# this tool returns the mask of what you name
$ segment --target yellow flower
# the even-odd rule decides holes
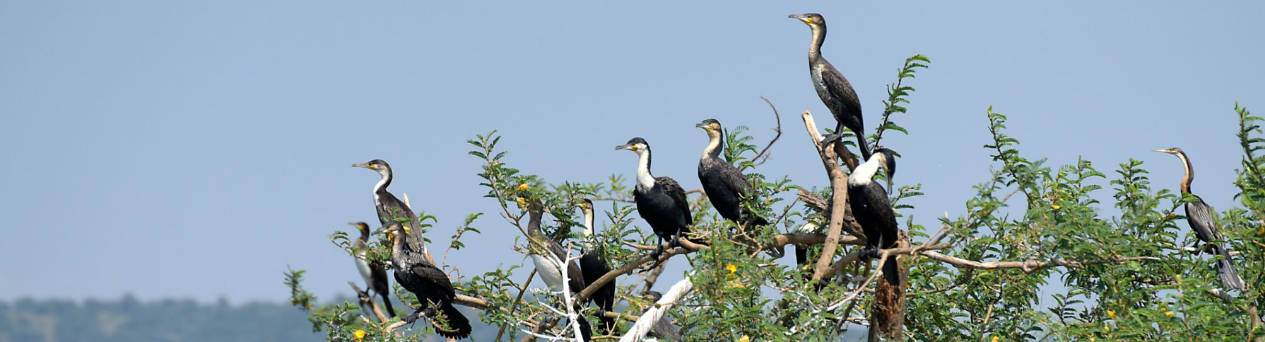
[[[521,208],[525,208],[527,206],[526,201],[524,198],[518,197],[520,198],[516,198],[516,202],[517,202],[519,207]]]
[[[530,187],[528,184],[524,183],[517,186],[516,190],[521,191],[525,191],[531,188]]]
[[[1111,310],[1107,310],[1107,314],[1108,314],[1110,318],[1114,320],[1116,318],[1115,315],[1114,311]]]
[[[1265,225],[1261,226],[1263,227],[1258,228],[1257,234],[1260,235],[1265,235]]]
[[[363,339],[366,335],[365,331],[361,329],[357,329],[354,333],[354,336],[357,341],[363,340]]]
[[[997,336],[993,336],[991,340],[991,342],[999,342],[999,337]]]
[[[1165,314],[1165,316],[1171,318],[1175,316],[1175,313],[1171,311],[1166,311]]]
[[[724,268],[729,271],[729,275],[732,276],[734,275],[737,269],[735,265],[731,264],[729,264]]]
[[[1058,210],[1062,207],[1056,204],[1052,204],[1051,207],[1054,210]]]
[[[1174,213],[1169,213],[1166,219],[1172,219],[1176,217],[1176,214]]]
[[[1183,281],[1182,280],[1182,278],[1180,274],[1176,275],[1175,274],[1175,279],[1179,282]]]
[[[739,340],[738,338],[738,342],[749,342],[750,340],[749,336],[745,335],[743,335]]]
[[[1104,330],[1106,331],[1110,331],[1110,326],[1105,323],[1104,324]]]

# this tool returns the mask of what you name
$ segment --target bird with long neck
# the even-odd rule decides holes
[[[1191,183],[1193,182],[1194,174],[1192,163],[1182,149],[1174,147],[1166,149],[1154,150],[1158,152],[1174,155],[1182,161],[1185,171],[1180,187],[1182,193],[1195,198],[1195,201],[1186,202],[1184,206],[1188,224],[1196,234],[1197,239],[1203,242],[1221,257],[1217,262],[1218,275],[1223,285],[1231,289],[1243,290],[1245,285],[1235,269],[1232,257],[1228,248],[1224,248],[1219,244],[1225,240],[1215,219],[1212,207],[1191,192]]]
[[[663,252],[664,248],[662,241],[666,240],[671,247],[680,247],[679,238],[690,231],[692,220],[689,205],[686,199],[685,192],[676,181],[669,177],[654,177],[651,173],[651,149],[647,142],[639,137],[628,140],[627,144],[616,146],[616,150],[628,150],[637,154],[639,158],[637,173],[637,183],[634,189],[634,200],[637,205],[639,215],[649,224],[654,232],[660,239],[659,245],[651,255],[656,258]]]
[[[888,249],[896,246],[899,233],[894,210],[888,198],[888,192],[885,188],[872,180],[880,168],[884,170],[889,190],[892,185],[892,181],[895,171],[895,159],[892,151],[881,147],[874,155],[856,168],[848,177],[848,200],[854,217],[861,226],[866,236],[866,255],[873,257],[879,255],[879,249]],[[884,261],[883,270],[884,277],[891,285],[899,285],[899,270],[895,256],[890,256]]]
[[[386,266],[381,262],[369,262],[367,253],[369,249],[368,242],[371,234],[368,224],[364,222],[358,222],[350,224],[356,226],[360,233],[360,235],[353,244],[353,248],[356,252],[355,263],[360,274],[366,283],[365,292],[371,291],[381,296],[384,308],[388,317],[395,317],[395,313],[389,295],[391,292],[386,272]]]
[[[709,142],[703,152],[698,165],[698,176],[707,197],[720,214],[725,218],[736,223],[744,223],[746,219],[758,226],[768,225],[768,221],[761,217],[749,215],[744,215],[743,201],[751,197],[752,187],[749,181],[735,166],[720,158],[721,151],[725,148],[723,129],[720,123],[714,119],[708,119],[695,125],[702,129],[708,134]]]
[[[541,227],[544,213],[539,203],[532,202],[527,209],[529,218],[527,229],[530,247],[528,246],[529,254],[537,273],[554,294],[560,294],[564,291],[575,294],[583,290],[587,284],[583,272],[575,260],[569,260],[568,250],[544,233]],[[585,341],[591,340],[591,327],[585,317],[581,316],[575,322],[580,325],[582,336]],[[566,262],[565,266],[561,268],[559,262]],[[581,303],[574,303],[577,307]],[[564,283],[564,273],[566,278]]]
[[[375,171],[382,177],[373,189],[375,207],[382,225],[386,226],[396,223],[402,223],[404,231],[408,232],[407,247],[413,251],[421,252],[425,255],[429,255],[425,245],[425,240],[422,234],[421,225],[416,215],[407,204],[400,200],[387,190],[393,179],[392,167],[383,160],[377,159],[365,163],[353,164],[353,166]],[[433,263],[432,259],[427,258],[428,261]]]
[[[586,285],[592,285],[599,279],[611,271],[605,252],[595,233],[595,218],[593,204],[591,200],[585,198],[579,206],[583,214],[585,227],[584,232],[587,247],[583,250],[580,265]],[[603,333],[608,333],[614,328],[615,320],[604,316],[605,312],[612,310],[616,296],[616,281],[612,279],[596,291],[590,298],[599,308],[597,312],[601,324],[600,328]]]
[[[871,154],[866,141],[861,106],[858,96],[848,80],[829,62],[821,54],[821,47],[824,43],[827,30],[824,18],[819,13],[807,13],[803,14],[791,14],[789,18],[797,19],[809,26],[812,32],[812,38],[808,55],[810,70],[810,75],[819,97],[828,108],[836,119],[837,123],[834,134],[823,137],[823,141],[831,141],[839,138],[844,127],[852,131],[856,136],[862,160],[868,160]]]
[[[416,295],[419,305],[414,313],[402,319],[410,325],[423,315],[430,318],[438,334],[445,337],[459,339],[468,338],[472,330],[469,320],[454,306],[455,291],[446,273],[428,261],[424,254],[404,248],[408,233],[399,223],[393,223],[377,232],[392,234],[392,244],[391,263],[394,269],[394,275],[398,284]],[[436,318],[434,313],[441,313],[447,324],[442,326]]]

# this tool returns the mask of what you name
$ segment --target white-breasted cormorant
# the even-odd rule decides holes
[[[734,166],[720,157],[721,152],[725,148],[723,132],[721,124],[716,119],[707,119],[695,126],[705,130],[709,138],[709,142],[700,159],[698,166],[698,176],[707,197],[722,217],[737,223],[742,223],[744,219],[742,203],[752,190],[750,184],[744,175]],[[746,219],[759,226],[767,225],[768,221],[757,215]]]
[[[537,272],[552,292],[557,293],[568,291],[573,294],[580,292],[587,286],[583,273],[577,263],[573,260],[567,262],[566,271],[567,283],[563,283],[563,271],[553,260],[541,253],[549,253],[561,261],[567,261],[568,257],[567,251],[557,242],[542,232],[541,225],[543,214],[542,210],[529,210],[528,232],[531,246],[529,246],[530,256]],[[576,322],[580,325],[582,334],[585,341],[591,341],[591,327],[584,317],[580,316]],[[574,303],[577,307],[580,303]]]
[[[623,145],[616,146],[616,150],[628,150],[637,153],[639,157],[639,162],[637,170],[637,183],[634,189],[634,199],[637,206],[639,215],[649,224],[654,232],[661,239],[657,249],[650,255],[657,259],[664,249],[662,240],[667,240],[672,248],[680,246],[679,238],[690,231],[690,227],[693,222],[688,202],[684,191],[676,181],[668,177],[654,177],[651,173],[651,151],[647,142],[639,137],[635,137]]]
[[[381,180],[374,186],[374,201],[376,210],[382,226],[388,226],[394,223],[401,223],[408,234],[407,248],[416,252],[425,252],[425,241],[422,235],[420,222],[413,211],[406,204],[386,190],[393,180],[392,168],[382,159],[376,159],[365,163],[351,165],[355,167],[366,168],[378,172],[381,176]]]
[[[395,317],[395,313],[389,296],[391,292],[388,278],[386,272],[386,266],[381,262],[368,262],[366,257],[369,247],[368,243],[370,236],[370,228],[366,222],[357,222],[351,224],[357,227],[361,235],[354,241],[353,248],[356,252],[355,263],[360,274],[366,283],[365,292],[371,291],[378,294],[382,297],[382,301],[387,317]]]
[[[1228,248],[1223,248],[1219,243],[1225,240],[1219,231],[1219,227],[1214,218],[1212,208],[1198,196],[1191,193],[1190,186],[1193,181],[1194,175],[1193,166],[1183,150],[1175,147],[1167,149],[1154,150],[1158,152],[1176,155],[1183,163],[1185,174],[1181,182],[1180,189],[1182,193],[1195,197],[1197,201],[1184,203],[1188,224],[1195,231],[1197,239],[1204,242],[1216,253],[1223,257],[1217,261],[1217,266],[1219,277],[1223,285],[1230,289],[1243,290],[1245,286],[1233,265],[1233,260]]]
[[[898,229],[894,211],[888,197],[888,191],[872,179],[880,167],[885,170],[888,188],[892,186],[891,180],[895,172],[895,160],[890,150],[881,147],[865,162],[858,166],[848,177],[848,198],[852,213],[858,224],[861,225],[866,236],[866,249],[862,254],[871,257],[879,255],[879,249],[886,249],[895,247],[898,237]],[[899,285],[899,276],[896,256],[890,256],[884,264],[883,271],[885,279],[892,285]]]
[[[394,223],[379,231],[393,234],[391,263],[394,269],[394,277],[400,285],[417,296],[419,303],[418,310],[402,319],[412,325],[424,312],[435,323],[435,311],[441,312],[446,320],[448,329],[436,324],[435,329],[439,335],[450,338],[463,339],[469,336],[472,330],[470,322],[453,304],[456,295],[450,280],[445,272],[429,262],[422,253],[403,248],[409,232],[402,229],[402,224]]]
[[[820,98],[836,118],[837,122],[834,134],[824,137],[824,141],[837,139],[842,132],[842,128],[846,127],[856,135],[861,155],[863,160],[869,160],[871,153],[866,142],[861,105],[854,89],[843,75],[829,62],[821,56],[820,49],[826,36],[827,28],[823,17],[817,13],[807,13],[803,14],[793,14],[788,17],[797,19],[805,23],[811,28],[812,36],[809,53],[809,62],[811,79]]]
[[[585,229],[584,234],[588,248],[582,251],[583,255],[580,260],[580,265],[585,283],[592,284],[600,278],[611,271],[605,252],[595,234],[595,219],[592,201],[588,199],[584,199],[580,206],[584,216]],[[601,331],[605,334],[609,333],[614,328],[615,320],[604,316],[605,312],[612,310],[616,296],[616,282],[612,280],[604,285],[590,296],[592,300],[599,308],[598,314],[601,325]]]

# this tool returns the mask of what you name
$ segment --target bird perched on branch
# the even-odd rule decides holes
[[[898,237],[898,229],[894,210],[888,198],[888,191],[872,179],[881,167],[885,172],[888,188],[892,187],[892,178],[895,172],[895,159],[891,150],[880,147],[873,156],[856,168],[848,178],[848,199],[852,213],[866,236],[865,250],[862,254],[871,257],[879,256],[879,249],[895,248]],[[899,285],[898,265],[895,256],[889,256],[885,262],[882,270],[885,279],[892,285]]]
[[[388,317],[395,317],[395,315],[389,295],[391,292],[385,266],[382,262],[369,262],[367,259],[368,243],[370,235],[370,230],[368,224],[364,222],[358,222],[350,224],[356,227],[362,235],[354,241],[353,248],[356,252],[355,263],[360,274],[366,283],[365,292],[371,291],[381,296],[383,305]]]
[[[375,207],[382,225],[387,226],[396,223],[401,223],[404,231],[408,233],[407,248],[412,251],[426,253],[425,241],[421,229],[421,225],[415,213],[410,209],[408,205],[401,201],[387,190],[393,179],[393,172],[388,163],[380,159],[376,159],[365,163],[351,165],[355,167],[366,168],[378,172],[382,178],[373,188]]]
[[[583,275],[584,282],[588,285],[594,284],[600,278],[611,271],[605,252],[595,234],[595,218],[592,200],[584,199],[580,206],[583,213],[585,227],[584,234],[588,248],[582,250],[583,255],[580,260],[580,265]],[[615,319],[604,317],[604,313],[612,310],[616,296],[616,283],[613,279],[597,290],[590,298],[599,308],[597,314],[600,318],[601,330],[605,335],[614,328]]]
[[[543,211],[537,207],[528,210],[529,214],[528,232],[529,242],[529,254],[537,272],[553,293],[560,293],[566,291],[575,294],[583,290],[587,284],[580,268],[574,260],[567,261],[569,256],[568,251],[554,240],[543,233],[541,226]],[[580,316],[575,322],[580,325],[582,335],[585,341],[591,341],[591,326],[584,317]],[[565,269],[560,267],[559,262],[566,262]],[[566,283],[562,280],[565,271]]]
[[[737,223],[742,223],[748,220],[758,226],[768,225],[767,220],[758,216],[744,217],[742,202],[749,197],[752,190],[751,185],[746,178],[735,166],[720,158],[721,152],[725,148],[724,133],[721,125],[716,119],[707,119],[695,126],[706,131],[709,138],[709,144],[704,149],[698,165],[698,176],[708,199],[720,214],[724,218]]]
[[[403,248],[408,235],[400,223],[393,223],[377,232],[393,234],[391,261],[396,281],[407,290],[415,294],[419,302],[418,310],[402,319],[412,325],[422,314],[431,319],[438,334],[448,338],[463,339],[469,337],[472,327],[468,319],[454,306],[455,292],[448,276],[440,269],[429,262],[423,254]],[[436,320],[436,313],[441,313],[447,323],[445,327]]]
[[[823,137],[823,141],[831,141],[839,138],[842,133],[842,129],[846,127],[856,135],[862,160],[869,160],[871,153],[866,143],[861,105],[854,89],[845,77],[829,62],[821,56],[820,49],[824,42],[828,30],[824,19],[819,13],[807,13],[803,14],[793,14],[788,17],[802,21],[811,28],[812,36],[809,53],[809,61],[810,73],[813,84],[820,98],[836,119],[837,123],[834,134]]]
[[[656,259],[660,256],[664,249],[662,241],[666,239],[672,248],[680,246],[679,238],[683,235],[689,233],[693,222],[688,202],[684,191],[676,181],[668,177],[654,177],[651,173],[651,150],[647,142],[643,138],[635,137],[623,145],[616,146],[616,150],[628,150],[636,153],[639,158],[637,173],[637,183],[634,189],[634,197],[638,210],[639,215],[649,224],[654,232],[660,239],[658,246],[651,256]]]
[[[1219,277],[1223,285],[1230,289],[1243,290],[1245,286],[1234,267],[1232,258],[1228,249],[1218,244],[1226,239],[1220,234],[1218,226],[1214,218],[1212,208],[1198,196],[1191,193],[1190,187],[1194,177],[1193,165],[1182,149],[1174,147],[1167,149],[1154,150],[1156,152],[1167,153],[1178,157],[1183,163],[1185,173],[1180,185],[1180,189],[1183,194],[1194,197],[1195,201],[1184,203],[1188,224],[1195,232],[1198,240],[1205,242],[1207,246],[1222,257],[1216,264],[1218,271]]]

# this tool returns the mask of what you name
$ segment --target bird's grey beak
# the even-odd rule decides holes
[[[356,163],[358,164],[353,164],[352,167],[369,168],[368,164],[366,163]]]
[[[790,14],[792,15],[788,15],[788,18],[803,20],[804,18],[805,17],[801,14]]]
[[[617,150],[628,150],[630,146],[626,144],[624,145],[618,145],[614,148]]]
[[[703,128],[707,127],[707,125],[703,123],[698,123],[697,125],[696,123],[696,128]]]
[[[888,176],[887,178],[886,176],[887,190],[889,196],[893,193],[893,182],[892,177]]]
[[[1170,152],[1166,149],[1158,149],[1156,150],[1152,150],[1155,152],[1165,153],[1169,153]]]

